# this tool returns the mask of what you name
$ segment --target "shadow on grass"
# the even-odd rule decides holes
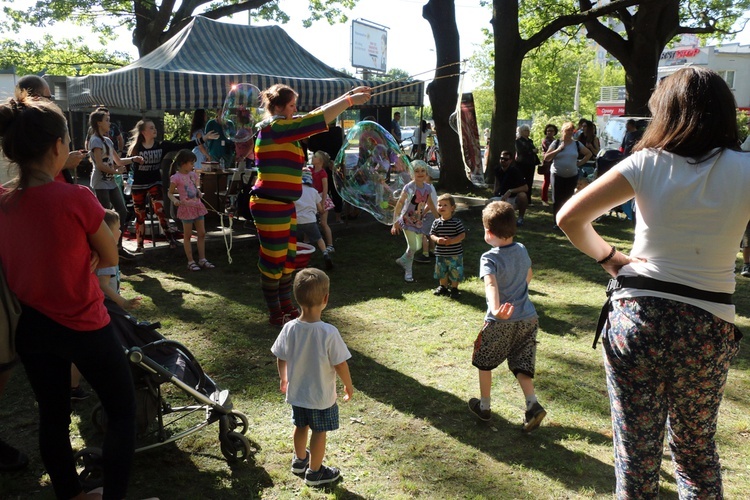
[[[402,412],[424,420],[443,433],[486,454],[498,461],[538,471],[560,482],[573,491],[584,489],[601,494],[611,494],[614,472],[613,467],[587,455],[571,451],[558,443],[572,434],[584,437],[591,442],[601,445],[611,443],[609,437],[583,428],[542,427],[533,434],[527,435],[520,432],[520,426],[494,415],[491,425],[496,427],[499,432],[494,433],[485,424],[478,424],[467,408],[467,402],[449,393],[420,383],[408,376],[380,364],[364,354],[350,349],[353,355],[350,366],[359,373],[368,373],[356,383],[358,389],[369,396]]]

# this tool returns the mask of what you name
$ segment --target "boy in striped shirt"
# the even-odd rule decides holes
[[[454,198],[450,194],[446,193],[438,197],[437,210],[441,217],[433,222],[430,232],[430,238],[436,245],[435,251],[436,259],[434,276],[439,280],[439,285],[432,293],[437,296],[448,295],[455,300],[460,294],[458,287],[459,282],[464,279],[463,262],[463,251],[462,242],[465,237],[465,230],[461,221],[453,217],[456,207]],[[447,287],[450,281],[450,289]]]

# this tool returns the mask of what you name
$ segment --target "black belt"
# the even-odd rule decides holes
[[[594,350],[603,329],[606,325],[611,308],[611,296],[614,291],[623,288],[627,288],[642,289],[661,292],[691,298],[729,305],[733,304],[732,298],[733,294],[716,292],[710,292],[685,285],[668,282],[641,276],[621,276],[616,278],[610,279],[606,289],[607,299],[602,308],[597,325],[593,345]]]

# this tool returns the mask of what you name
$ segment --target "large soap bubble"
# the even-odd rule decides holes
[[[345,201],[372,214],[382,224],[391,224],[394,220],[393,211],[404,186],[412,180],[412,169],[408,158],[401,150],[393,136],[377,123],[363,120],[350,129],[343,146],[335,159],[333,181],[338,192]]]
[[[240,83],[232,86],[224,102],[221,112],[222,125],[225,136],[236,143],[244,143],[249,141],[253,138],[255,124],[262,120],[264,112],[260,105],[260,90],[252,84]]]

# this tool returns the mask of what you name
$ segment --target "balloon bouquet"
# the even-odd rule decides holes
[[[400,196],[404,185],[412,180],[412,168],[408,158],[401,150],[393,136],[377,123],[369,121],[361,121],[351,128],[341,149],[335,159],[333,177],[334,186],[343,199],[351,205],[369,212],[379,222],[389,225],[394,221],[393,210]]]

